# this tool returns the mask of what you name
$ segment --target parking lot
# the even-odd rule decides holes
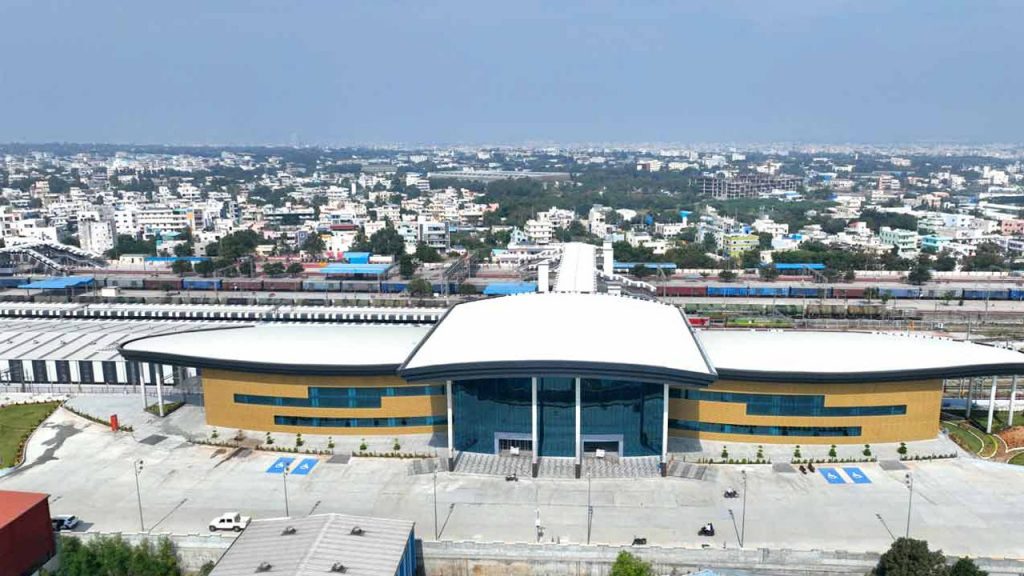
[[[436,478],[437,529],[444,540],[535,541],[538,514],[545,541],[586,542],[589,534],[591,543],[628,544],[634,536],[646,537],[651,545],[737,547],[742,533],[747,547],[760,547],[862,551],[882,549],[906,531],[908,495],[905,476],[910,471],[915,481],[910,533],[949,553],[999,557],[1020,557],[1020,510],[1024,509],[1024,468],[965,458],[906,464],[908,470],[887,470],[875,463],[827,466],[812,474],[776,471],[772,465],[748,466],[745,529],[742,498],[724,499],[724,489],[742,489],[741,466],[711,466],[701,480],[668,478],[571,480],[522,478],[512,483],[501,477],[439,473]],[[434,475],[415,474],[410,460],[352,458],[348,463],[330,462],[330,458],[191,445],[182,436],[116,433],[60,409],[32,436],[25,465],[16,473],[0,479],[0,488],[49,492],[53,514],[75,514],[83,520],[80,530],[135,532],[140,526],[133,462],[143,460],[140,481],[144,530],[156,532],[194,533],[206,531],[209,520],[229,510],[258,517],[284,517],[286,483],[290,515],[297,516],[318,512],[339,512],[415,520],[420,538],[435,538]],[[714,538],[697,537],[697,529],[711,521],[718,532]],[[588,498],[594,510],[588,527]],[[292,471],[287,477],[281,473],[286,463]]]

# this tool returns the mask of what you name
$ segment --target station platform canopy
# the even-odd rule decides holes
[[[75,276],[55,277],[20,285],[17,288],[26,289],[55,290],[85,287],[94,283],[94,276],[85,275]]]
[[[822,263],[778,263],[774,265],[776,269],[781,271],[792,270],[823,270],[827,267]]]

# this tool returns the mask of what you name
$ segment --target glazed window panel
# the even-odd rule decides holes
[[[810,426],[806,427],[798,426],[778,426],[731,424],[671,419],[668,426],[672,429],[699,432],[745,435],[754,435],[796,437],[859,437],[863,431],[860,426],[837,427]]]
[[[825,395],[756,394],[688,389],[671,389],[670,397],[688,400],[746,404],[746,415],[761,416],[805,416],[826,417],[906,415],[907,405],[831,407],[825,406]]]
[[[446,424],[446,415],[407,417],[373,418],[341,418],[274,415],[274,421],[276,425],[285,426],[335,428],[413,427],[441,425]]]
[[[298,398],[242,394],[234,394],[235,403],[291,407],[340,408],[381,408],[383,397],[444,396],[444,386],[411,386],[409,387],[352,387],[346,388],[324,387],[308,387],[307,398]]]

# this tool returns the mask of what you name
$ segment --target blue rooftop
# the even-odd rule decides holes
[[[493,283],[486,286],[483,291],[483,295],[509,295],[525,293],[532,293],[537,291],[537,283],[533,282],[510,282],[508,283]]]
[[[383,275],[391,268],[392,264],[368,264],[346,263],[332,263],[318,270],[311,270],[326,275],[355,275],[359,274],[370,275]]]
[[[827,267],[821,263],[779,263],[774,265],[777,270],[823,270]]]
[[[211,260],[209,257],[185,256],[149,256],[144,258],[144,262],[163,263],[170,263],[181,260],[194,263]]]
[[[65,277],[55,277],[26,284],[20,285],[17,288],[28,289],[40,289],[47,290],[64,289],[88,286],[94,282],[94,276],[69,276]]]
[[[655,270],[659,269],[664,270],[675,270],[677,267],[675,263],[667,262],[614,262],[613,268],[621,270],[624,269],[631,269],[638,265],[641,265],[646,268]]]

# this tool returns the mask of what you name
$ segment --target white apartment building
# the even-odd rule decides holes
[[[887,245],[896,247],[901,257],[911,257],[916,256],[918,248],[918,236],[917,232],[908,230],[891,228],[887,226],[883,226],[879,230],[878,236],[881,243]]]
[[[555,227],[551,221],[540,219],[529,219],[525,225],[525,231],[531,243],[541,245],[549,244],[552,241]]]
[[[81,220],[78,225],[80,247],[85,250],[94,254],[101,255],[115,246],[115,228],[113,222],[109,221],[91,220]]]
[[[751,227],[755,232],[771,234],[773,237],[778,236],[786,236],[789,232],[789,225],[785,223],[776,223],[771,218],[764,216],[758,218],[752,223]]]
[[[116,234],[150,237],[167,232],[176,232],[186,228],[194,230],[195,226],[194,211],[190,208],[179,208],[164,206],[147,206],[143,207],[130,205],[117,210],[114,215]]]

